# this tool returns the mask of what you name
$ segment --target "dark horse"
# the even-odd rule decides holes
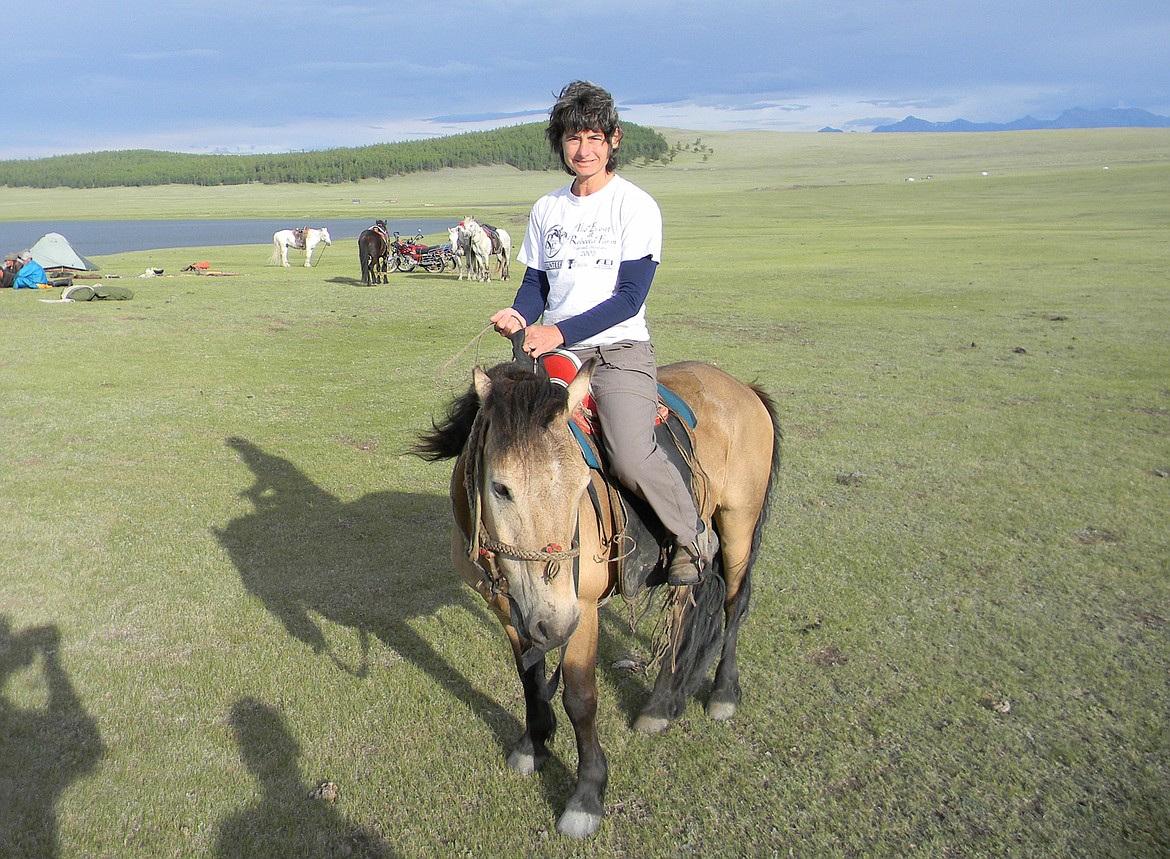
[[[415,451],[431,460],[456,459],[451,482],[453,564],[463,579],[485,599],[505,628],[525,695],[526,731],[507,758],[512,770],[529,775],[545,764],[556,721],[551,701],[559,675],[564,675],[563,703],[576,734],[578,754],[577,785],[556,825],[561,832],[579,839],[593,834],[600,824],[609,766],[598,739],[596,666],[599,604],[623,589],[622,560],[630,553],[629,534],[623,533],[624,507],[601,472],[590,468],[570,425],[589,388],[592,363],[587,363],[567,388],[551,384],[544,368],[513,362],[485,371],[476,367],[469,392],[451,403],[446,418],[421,437]],[[661,368],[658,379],[687,402],[698,418],[693,440],[694,474],[702,476],[699,511],[721,544],[701,584],[669,589],[665,603],[671,639],[653,690],[634,726],[642,732],[659,732],[681,714],[719,655],[706,710],[711,719],[729,720],[740,702],[737,638],[750,598],[752,567],[757,556],[779,461],[781,436],[771,399],[764,393],[705,363],[685,362]],[[545,654],[562,650],[560,668],[546,681]]]
[[[371,285],[379,283],[388,283],[387,269],[390,244],[385,221],[379,219],[373,227],[368,228],[360,234],[358,240],[359,258],[361,266],[363,285]]]

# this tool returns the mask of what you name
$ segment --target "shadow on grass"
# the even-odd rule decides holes
[[[506,755],[525,728],[516,718],[483,718],[505,713],[498,702],[478,691],[461,671],[411,628],[410,620],[431,614],[445,606],[460,603],[476,608],[479,600],[452,571],[449,553],[450,509],[448,497],[388,491],[345,503],[319,487],[289,460],[267,453],[246,439],[232,438],[226,441],[252,471],[255,482],[242,494],[254,504],[254,511],[233,521],[215,534],[230,554],[246,588],[259,597],[292,637],[329,656],[340,669],[364,677],[371,668],[368,657],[371,636],[424,670],[439,685],[482,717]],[[540,773],[550,809],[559,806],[575,784],[575,766],[552,756]],[[354,630],[362,643],[362,656],[356,664],[347,664],[333,653],[315,615]],[[630,722],[644,702],[652,679],[624,676],[618,683],[619,704]],[[628,632],[623,636],[620,620],[605,621],[603,654],[629,647]],[[495,623],[487,631],[501,660],[511,661],[510,649]],[[566,719],[559,729],[572,730]]]
[[[331,803],[336,800],[335,789],[328,783],[311,788],[302,781],[298,764],[300,749],[281,715],[272,706],[246,697],[234,705],[229,720],[239,746],[242,759],[261,787],[262,796],[255,806],[229,818],[221,827],[215,854],[221,857],[249,857],[351,856],[384,859],[395,855],[381,834],[347,821]]]
[[[7,618],[0,615],[0,856],[55,857],[59,855],[56,808],[57,800],[70,784],[93,770],[106,751],[95,721],[85,710],[59,660],[59,632],[55,626],[32,627],[14,634]],[[3,695],[10,679],[23,672],[31,672],[29,683],[45,701],[43,706],[23,707]]]
[[[347,277],[335,276],[337,277],[326,278],[324,282],[328,283],[351,286],[367,286],[367,284],[363,284],[360,277]]]
[[[372,636],[420,668],[477,714],[500,713],[500,706],[474,687],[458,667],[451,664],[409,625],[412,619],[429,615],[447,605],[462,603],[472,606],[474,598],[450,568],[447,536],[451,521],[447,497],[387,491],[344,503],[318,486],[287,459],[269,454],[245,439],[233,438],[226,440],[253,472],[255,482],[242,494],[251,500],[255,510],[214,533],[229,552],[246,588],[259,597],[292,636],[320,653],[328,654],[340,669],[365,677],[369,670],[369,643]],[[362,656],[351,666],[332,653],[315,614],[356,631],[361,643]],[[503,725],[487,721],[503,748],[524,730],[514,719]]]

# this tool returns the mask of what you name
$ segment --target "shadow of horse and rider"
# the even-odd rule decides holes
[[[482,617],[484,642],[506,660],[509,649],[494,620],[482,610],[482,601],[464,585],[451,567],[449,540],[451,514],[448,496],[385,490],[346,503],[316,484],[295,464],[239,437],[226,440],[252,472],[253,484],[241,493],[252,502],[253,511],[231,521],[215,534],[229,553],[245,587],[259,598],[292,637],[333,660],[338,669],[364,677],[370,669],[369,647],[375,639],[424,670],[435,683],[480,715],[501,713],[500,701],[478,689],[459,666],[450,664],[434,645],[412,628],[410,621],[452,605],[462,605]],[[319,618],[355,632],[361,656],[354,665],[334,654]],[[504,749],[524,730],[518,720],[485,719]],[[645,691],[632,687],[619,692],[619,703],[632,718]],[[434,540],[420,541],[418,534],[434,534]],[[623,622],[613,619],[613,629],[616,636]]]
[[[16,631],[7,617],[0,615],[0,856],[53,858],[60,854],[56,803],[71,784],[94,771],[106,752],[95,718],[88,714],[61,662],[61,634],[55,625],[36,626]],[[9,696],[10,685],[25,681],[37,691],[31,706],[18,695]]]

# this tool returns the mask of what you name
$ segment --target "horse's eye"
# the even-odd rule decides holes
[[[491,487],[492,493],[498,498],[502,500],[507,501],[511,499],[511,495],[510,491],[506,485],[497,481],[492,481]]]

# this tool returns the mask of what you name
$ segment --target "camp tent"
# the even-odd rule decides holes
[[[99,266],[76,252],[67,240],[59,233],[52,232],[45,235],[30,248],[33,259],[42,265],[46,270],[59,269],[66,269],[74,271],[91,271],[98,270]]]

